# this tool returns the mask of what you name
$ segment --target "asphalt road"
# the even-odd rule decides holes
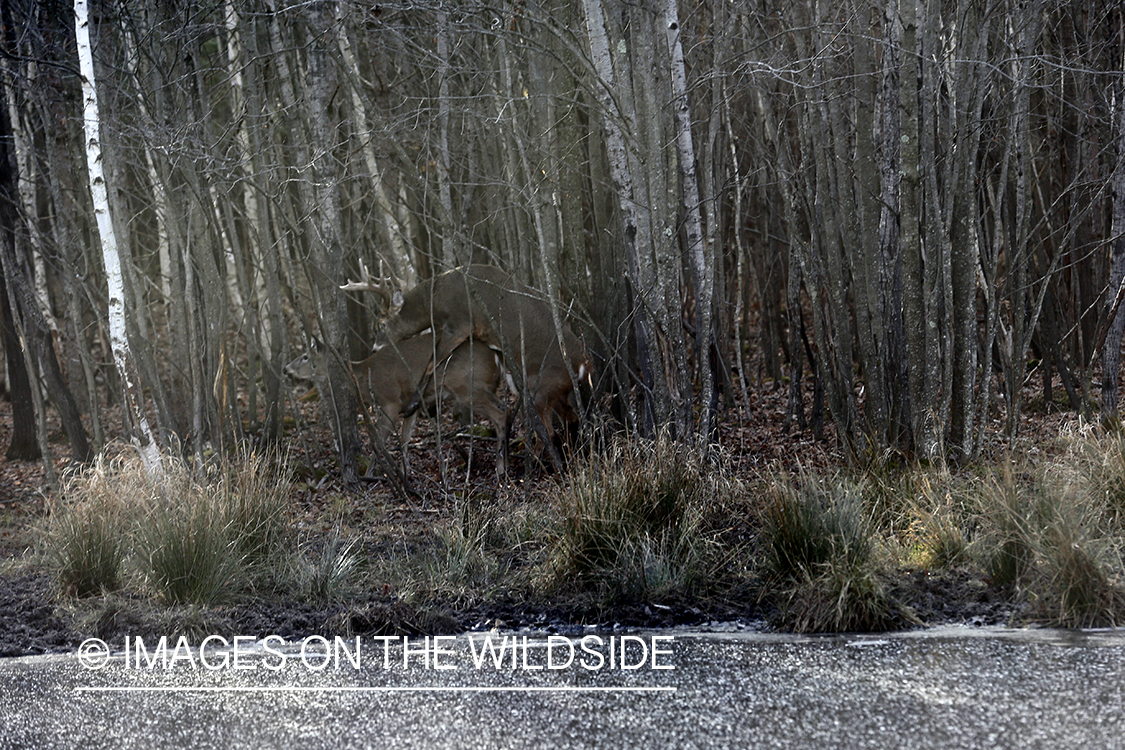
[[[802,638],[731,632],[576,633],[565,636],[465,635],[443,640],[311,640],[298,644],[213,639],[204,650],[173,642],[130,643],[128,652],[105,653],[93,642],[79,655],[0,660],[0,748],[345,748],[816,748],[1125,748],[1125,633],[945,629],[904,635]]]

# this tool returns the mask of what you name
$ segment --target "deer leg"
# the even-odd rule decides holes
[[[410,401],[403,410],[404,417],[415,417],[424,400],[424,395],[427,390],[433,375],[432,364],[430,369],[429,367],[419,380],[415,392]]]
[[[489,417],[493,424],[497,434],[497,459],[496,472],[499,479],[507,475],[508,447],[508,432],[509,416],[494,394],[489,394],[487,403],[489,404],[491,413]]]
[[[409,476],[408,451],[408,446],[417,418],[417,413],[404,417],[400,432],[400,439],[403,470]]]
[[[384,443],[382,439],[380,419],[381,415],[377,413],[373,423],[370,411],[366,405],[361,403],[362,416],[365,424],[372,449],[376,454]],[[369,461],[367,470],[365,473],[365,478],[373,478],[375,469],[375,459]]]
[[[371,441],[371,447],[374,457],[364,478],[371,480],[374,476],[376,460],[381,463],[386,474],[398,492],[402,493],[404,498],[407,493],[417,496],[416,492],[410,484],[408,475],[402,469],[395,466],[387,448],[389,436],[393,430],[393,425],[384,408],[379,406],[369,409],[366,405],[362,411]],[[372,412],[374,412],[374,423],[372,419]]]
[[[556,471],[561,471],[562,467],[561,457],[554,444],[553,406],[550,399],[543,394],[537,394],[535,401],[535,411],[543,430],[536,430],[540,437],[533,450],[533,454],[537,460],[542,461],[542,452],[546,450],[550,467]]]
[[[542,423],[544,430],[546,445],[553,448],[555,435],[553,420],[553,411],[548,407],[545,406],[541,408],[537,408],[537,412]],[[541,454],[544,446],[540,444],[535,452],[538,457]]]

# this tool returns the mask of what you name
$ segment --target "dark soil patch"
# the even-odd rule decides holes
[[[977,626],[1009,624],[1018,613],[1018,609],[1011,599],[987,583],[978,572],[964,568],[935,572],[926,570],[904,571],[891,588],[891,595],[908,608],[923,622],[929,625],[960,623]]]
[[[80,639],[71,622],[57,611],[54,583],[48,575],[39,573],[26,573],[10,577],[0,576],[0,657],[40,654],[68,650],[76,646]]]

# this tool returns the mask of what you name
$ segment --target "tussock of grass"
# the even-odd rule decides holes
[[[164,477],[154,484],[137,459],[98,460],[89,470],[69,479],[42,537],[48,560],[63,591],[81,596],[116,590],[124,576],[144,582],[142,588],[171,604],[210,604],[235,596],[251,587],[256,576],[269,575],[289,536],[287,511],[290,490],[286,472],[278,471],[274,462],[256,455],[198,470],[172,458],[166,458]]]
[[[539,554],[545,542],[543,529],[547,519],[524,504],[485,493],[471,492],[456,500],[455,512],[443,523],[434,524],[424,538],[414,539],[402,548],[403,554],[395,554],[373,561],[372,577],[412,604],[472,607],[512,591],[529,589],[534,565],[529,559]]]
[[[1040,603],[1039,612],[1048,623],[1069,627],[1085,627],[1121,624],[1125,610],[1125,591],[1110,578],[1097,542],[1088,538],[1081,527],[1055,523],[1045,530],[1043,537],[1045,579],[1043,589],[1047,594]]]
[[[603,454],[590,459],[559,488],[557,498],[562,528],[555,547],[553,578],[556,584],[567,582],[594,588],[609,600],[620,598],[648,600],[688,591],[699,575],[704,541],[700,521],[702,509],[715,498],[716,486],[691,450],[664,436],[652,441],[619,441]]]
[[[224,463],[195,475],[184,464],[171,461],[161,487],[154,487],[147,517],[137,530],[137,537],[151,585],[160,596],[171,603],[213,604],[247,589],[255,575],[269,572],[288,535],[289,483],[283,474],[277,474],[267,461],[254,455],[241,461]]]
[[[1017,595],[1030,603],[1032,616],[1045,623],[1065,627],[1113,625],[1125,621],[1125,592],[1116,580],[1123,568],[1115,546],[1120,543],[1120,528],[1115,506],[1118,499],[1104,488],[1125,482],[1125,463],[1117,464],[1118,441],[1112,440],[1105,443],[1085,442],[1081,450],[1086,455],[1072,464],[1059,463],[1029,481],[1019,482],[1010,463],[1002,467],[1000,477],[981,495],[981,556],[986,571],[997,586],[1013,588]],[[1103,469],[1116,465],[1123,473],[1116,477],[1114,471],[1083,471],[1093,465]]]
[[[469,592],[485,593],[502,577],[505,569],[500,551],[505,548],[503,531],[492,509],[474,502],[463,502],[456,517],[439,530],[438,540],[424,564],[423,572],[428,586],[436,590],[456,591],[458,598],[468,597]]]
[[[1004,466],[999,478],[992,482],[982,496],[981,514],[984,537],[982,560],[985,571],[997,587],[1017,586],[1031,571],[1034,563],[1036,535],[1039,526],[1036,517],[1043,509],[1037,505],[1034,488],[1024,489],[1016,483],[1012,467]]]
[[[904,536],[906,559],[908,565],[929,570],[946,570],[969,564],[971,560],[969,540],[969,530],[972,524],[972,512],[967,509],[962,495],[964,490],[955,487],[948,472],[943,471],[933,475],[922,474],[914,479],[915,490],[909,498],[909,525]]]
[[[922,541],[923,556],[920,562],[926,569],[937,570],[949,569],[968,563],[970,559],[969,544],[965,533],[953,517],[939,513],[929,515],[923,523],[923,532]]]
[[[1125,435],[1119,430],[1105,436],[1083,435],[1074,441],[1071,452],[1059,472],[1060,482],[1069,485],[1076,495],[1075,500],[1099,513],[1099,521],[1105,529],[1119,535],[1125,530]]]
[[[766,548],[765,576],[777,600],[783,622],[794,630],[805,632],[881,630],[892,627],[900,607],[886,594],[871,521],[857,487],[835,477],[820,479],[805,475],[794,481],[784,477],[774,483],[763,512],[763,532]]]
[[[877,568],[867,565],[850,567],[846,565],[835,564],[822,566],[819,573],[808,573],[787,592],[783,610],[786,622],[797,632],[867,632],[894,629],[900,612],[898,605],[889,596]]]
[[[269,565],[280,555],[288,551],[291,534],[288,512],[290,501],[291,484],[285,471],[278,472],[276,462],[266,457],[252,455],[246,459],[233,463],[224,463],[211,473],[203,484],[205,492],[210,492],[219,510],[221,522],[226,527],[234,545],[236,555],[251,565]]]
[[[243,560],[230,529],[225,524],[218,503],[192,496],[187,502],[157,502],[137,530],[138,551],[142,557],[141,565],[154,591],[169,604],[211,604],[223,601],[245,587]]]
[[[68,478],[62,501],[54,507],[43,534],[43,547],[48,568],[54,573],[60,589],[64,594],[85,597],[118,590],[127,550],[126,537],[128,526],[126,509],[115,494],[113,484],[106,480],[109,469],[104,460],[99,460],[88,473]]]
[[[783,480],[775,486],[765,508],[764,529],[768,544],[768,569],[773,577],[782,580],[795,578],[836,561],[852,564],[867,562],[871,553],[871,532],[860,495],[855,488],[838,480],[821,481],[805,475],[795,483]]]

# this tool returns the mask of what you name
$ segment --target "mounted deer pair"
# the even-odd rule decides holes
[[[359,389],[359,397],[365,408],[376,410],[377,438],[384,446],[399,416],[404,415],[399,435],[404,471],[409,472],[407,447],[418,413],[403,414],[416,392],[418,384],[426,375],[432,363],[435,342],[432,334],[421,334],[381,349],[362,361],[352,363],[351,370]],[[506,409],[495,394],[502,371],[495,353],[480,341],[466,340],[454,349],[448,357],[441,359],[434,378],[427,378],[428,384],[422,395],[421,404],[429,415],[436,413],[439,399],[452,401],[462,422],[471,421],[473,415],[485,416],[495,426],[498,442],[497,475],[506,474],[507,432]],[[284,373],[295,379],[319,381],[325,377],[327,352],[314,340],[312,350],[285,366]]]
[[[386,298],[388,314],[375,338],[374,348],[378,351],[430,329],[436,338],[436,355],[426,364],[426,373],[432,372],[432,362],[442,362],[466,342],[476,340],[501,353],[507,370],[522,380],[523,394],[533,403],[549,444],[554,438],[554,417],[570,423],[579,418],[570,401],[575,383],[589,382],[590,370],[583,345],[565,323],[557,330],[549,305],[537,293],[498,267],[476,264],[453,269],[436,276],[404,292],[388,277],[374,279],[361,264],[364,281],[350,282],[340,288],[350,291],[374,291]],[[407,414],[421,401],[425,379],[418,386]]]

